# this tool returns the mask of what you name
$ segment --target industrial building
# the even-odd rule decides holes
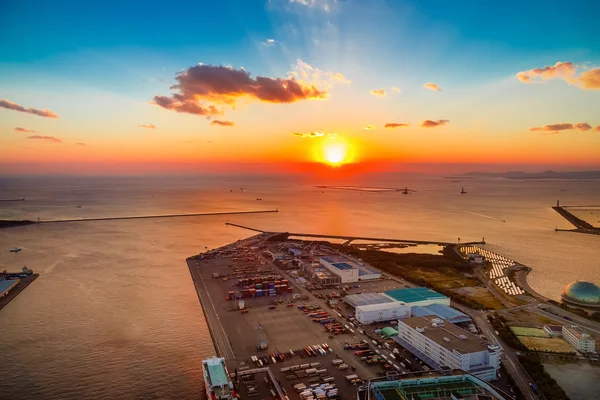
[[[500,367],[500,347],[492,345],[488,346],[480,338],[457,326],[449,323],[444,323],[443,319],[428,317],[413,317],[398,320],[398,335],[392,339],[439,371],[443,366],[455,369],[461,369],[485,381],[496,380],[497,372]]]
[[[8,294],[10,290],[14,288],[19,284],[20,280],[18,279],[13,279],[9,280],[0,280],[0,298],[1,298]]]
[[[409,306],[402,302],[391,302],[393,303],[375,304],[363,305],[355,308],[355,317],[358,322],[364,325],[372,324],[372,323],[385,321],[396,320],[400,318],[409,318],[411,314],[411,310]]]
[[[450,375],[426,376],[412,376],[397,380],[390,380],[370,381],[369,385],[370,397],[381,400],[414,399],[443,400],[451,400],[466,399],[475,400],[479,399],[494,400],[507,400],[513,397],[502,392],[501,390],[478,378],[460,371],[452,371]]]
[[[342,283],[350,283],[357,282],[360,280],[366,280],[381,279],[381,273],[372,269],[361,263],[356,262],[341,256],[332,255],[332,256],[321,257],[319,260],[320,265],[336,275],[340,276]]]
[[[417,317],[432,316],[436,316],[445,320],[449,322],[457,324],[459,323],[470,322],[471,318],[467,315],[449,306],[442,304],[432,304],[428,306],[415,306],[411,307],[411,316]]]
[[[580,327],[575,325],[568,326],[570,327],[564,326],[562,328],[562,333],[563,339],[573,346],[576,350],[582,353],[591,353],[595,352],[595,341],[591,338],[589,334],[585,333]]]
[[[395,289],[384,292],[384,294],[394,300],[406,303],[411,306],[428,306],[434,304],[440,304],[450,306],[450,298],[447,297],[428,288],[422,287],[417,287],[413,288],[403,288]]]
[[[393,303],[395,300],[381,293],[363,293],[350,295],[344,297],[344,301],[349,305],[354,308],[365,305]]]

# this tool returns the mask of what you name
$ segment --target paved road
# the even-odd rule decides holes
[[[198,260],[188,259],[187,262],[199,298],[202,306],[217,353],[220,357],[224,357],[227,361],[234,361],[236,358],[231,346],[227,335],[222,325],[218,316],[213,302],[208,293],[202,276],[199,271],[201,265]]]

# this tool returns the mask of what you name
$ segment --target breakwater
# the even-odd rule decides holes
[[[600,228],[595,227],[589,223],[577,217],[571,213],[563,207],[558,205],[553,207],[551,207],[570,223],[575,226],[576,229],[572,230],[565,230],[556,228],[556,231],[572,231],[591,234],[600,234]]]

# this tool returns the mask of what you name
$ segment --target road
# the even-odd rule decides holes
[[[187,261],[194,283],[197,293],[201,303],[202,307],[217,353],[220,357],[224,357],[227,361],[232,361],[236,358],[232,348],[229,342],[228,336],[223,327],[217,314],[214,304],[207,291],[204,280],[199,271],[201,265],[197,259],[188,259]]]

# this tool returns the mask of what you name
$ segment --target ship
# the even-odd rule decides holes
[[[202,361],[203,373],[207,398],[209,400],[227,400],[240,399],[234,388],[226,367],[224,358],[212,357]]]
[[[22,249],[18,247],[14,247],[16,248],[9,250],[9,252],[12,252],[16,253],[21,251]]]
[[[468,193],[464,190],[464,186],[463,188],[462,186],[460,194],[466,194]]]

